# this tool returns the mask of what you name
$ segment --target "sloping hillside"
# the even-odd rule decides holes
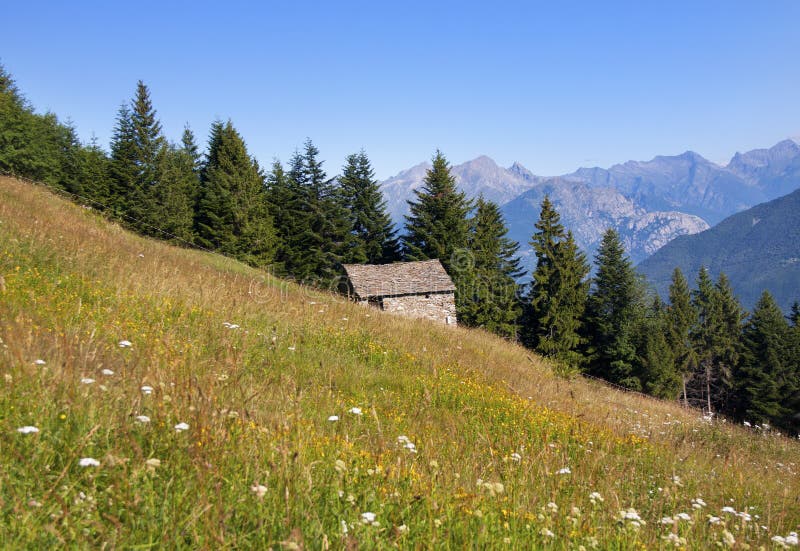
[[[672,272],[677,265],[690,280],[696,276],[701,266],[706,266],[715,278],[720,271],[725,272],[744,306],[751,309],[765,289],[770,291],[784,311],[788,312],[793,302],[800,299],[800,189],[790,194],[729,217],[716,226],[704,232],[675,239],[639,265],[639,269],[663,297],[667,295]]]
[[[0,400],[0,538],[6,548],[99,547],[122,548],[464,548],[658,548],[677,543],[696,550],[718,545],[770,545],[772,537],[789,538],[800,522],[799,444],[775,434],[703,420],[697,413],[585,381],[559,379],[527,351],[485,333],[404,321],[281,281],[220,256],[181,249],[133,236],[91,212],[23,182],[0,178],[0,367],[4,382]]]

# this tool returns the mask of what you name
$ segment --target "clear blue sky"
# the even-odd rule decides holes
[[[454,164],[485,153],[506,166],[517,160],[537,174],[560,174],[582,166],[601,166],[692,149],[715,161],[726,161],[735,151],[767,146],[800,133],[800,7],[799,1],[545,2],[313,2],[99,2],[4,1],[0,14],[0,60],[35,107],[72,120],[84,140],[94,134],[107,148],[118,106],[132,97],[138,78],[147,84],[168,138],[177,141],[187,121],[204,144],[212,120],[231,118],[262,165],[277,157],[285,162],[307,136],[319,147],[329,173],[338,173],[345,155],[365,147],[381,179],[425,160],[439,147]]]

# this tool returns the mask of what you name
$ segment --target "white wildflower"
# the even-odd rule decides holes
[[[125,348],[132,347],[132,345],[131,341],[127,340],[120,340],[118,344],[120,348]]]
[[[143,394],[148,395],[152,394],[153,390],[153,387],[146,385],[145,385],[141,387],[141,390]]]
[[[27,434],[38,433],[40,429],[34,426],[24,426],[16,429],[18,433]]]
[[[700,499],[699,497],[692,500],[692,507],[696,509],[700,509],[706,506],[707,505],[705,501],[701,498]]]
[[[710,515],[709,514],[708,519],[709,524],[715,525],[720,523],[721,521],[720,517]]]
[[[685,546],[687,542],[686,538],[678,536],[677,534],[671,532],[668,535],[662,536],[662,539],[668,543],[677,546]]]
[[[255,494],[257,498],[262,499],[268,490],[267,487],[261,484],[255,483],[250,487],[251,491]]]
[[[401,525],[396,528],[398,533],[401,534],[403,534],[408,533],[409,529],[407,525],[403,524]]]
[[[675,516],[676,519],[685,521],[689,521],[691,520],[691,516],[685,512],[681,512],[676,515]]]
[[[342,534],[347,534],[348,532],[348,526],[345,520],[341,520],[340,522],[341,526]]]
[[[357,407],[353,407],[349,409],[348,412],[355,415],[359,415],[359,416],[363,414],[361,408]]]
[[[111,370],[106,368],[101,371],[102,375],[107,376],[112,376],[114,375],[114,371]]]
[[[365,512],[361,514],[360,519],[361,517],[361,522],[368,525],[374,525],[376,521],[376,514],[372,512]]]
[[[725,513],[728,513],[736,515],[738,513],[737,512],[733,507],[729,506],[724,506],[721,511]]]
[[[560,475],[571,474],[571,470],[569,467],[565,467],[558,470],[557,473],[558,474]]]
[[[327,418],[328,421],[333,422],[339,421],[339,416],[337,415],[332,415]]]
[[[722,535],[723,537],[723,543],[729,547],[733,547],[735,545],[736,541],[733,535],[727,530],[728,529],[724,530]]]
[[[46,361],[45,361],[41,359],[36,359],[34,363],[36,365],[46,365]]]
[[[80,381],[81,384],[84,384],[89,385],[94,383],[95,381],[95,379],[89,378],[82,378]]]
[[[546,506],[547,510],[555,514],[558,510],[558,505],[554,502],[549,502]]]
[[[143,415],[139,415],[135,417],[136,422],[143,423],[143,424],[150,423],[151,419],[147,416]]]
[[[671,525],[675,524],[675,522],[674,518],[670,517],[664,517],[660,520],[660,524],[665,525]]]
[[[542,528],[539,533],[542,536],[548,538],[553,538],[556,536],[555,535],[550,529],[546,528]]]
[[[160,467],[161,463],[160,459],[155,458],[151,458],[147,460],[146,460],[145,464],[149,471],[150,470],[154,470],[158,467]]]
[[[184,422],[180,422],[174,426],[174,428],[177,432],[181,432],[189,429],[190,428],[188,424]]]
[[[600,493],[595,491],[596,492],[592,492],[589,496],[589,500],[590,500],[592,504],[596,504],[598,501],[603,503],[604,499]]]
[[[84,457],[86,458],[81,458],[78,463],[80,467],[96,467],[100,465],[99,461],[93,458],[89,457]]]
[[[510,459],[515,462],[521,462],[522,457],[521,456],[519,453],[515,452],[511,454]]]
[[[785,541],[787,545],[796,546],[798,546],[800,542],[797,532],[791,532],[786,536]]]

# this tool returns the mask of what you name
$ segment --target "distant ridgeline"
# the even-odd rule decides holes
[[[248,152],[244,140],[230,121],[213,122],[206,150],[202,155],[188,126],[177,144],[164,137],[146,86],[139,81],[134,98],[118,112],[109,154],[96,143],[81,144],[72,128],[59,122],[55,114],[38,115],[20,94],[10,76],[0,66],[0,171],[36,180],[67,193],[144,235],[218,252],[309,285],[338,290],[346,266],[438,259],[455,287],[454,299],[458,324],[485,329],[521,343],[548,358],[559,373],[587,372],[622,386],[754,422],[767,422],[789,431],[800,431],[800,307],[794,306],[788,321],[769,292],[754,300],[762,288],[776,289],[782,307],[797,299],[800,191],[729,219],[710,232],[679,240],[642,266],[669,298],[667,305],[646,289],[625,250],[630,238],[606,227],[595,237],[594,278],[580,242],[586,237],[565,227],[552,196],[564,203],[563,188],[590,194],[612,181],[631,197],[657,203],[652,186],[627,176],[674,163],[668,159],[576,173],[565,178],[569,187],[539,180],[517,165],[512,167],[521,195],[545,192],[519,211],[527,216],[517,235],[510,234],[501,207],[485,197],[471,198],[459,188],[445,156],[438,150],[410,194],[403,235],[398,237],[369,160],[363,151],[347,156],[340,176],[329,178],[310,139],[285,167],[276,160],[266,173]],[[772,162],[781,155],[773,149],[735,157],[722,176],[696,176],[709,168],[693,154],[677,157],[679,168],[694,175],[688,182],[659,180],[673,197],[691,199],[699,181],[721,190],[733,175],[774,191],[796,165]],[[529,244],[530,285],[520,285],[519,241]],[[750,316],[742,309],[732,285],[747,285],[747,305],[756,303]],[[569,217],[593,218],[594,212],[582,213],[572,203]],[[698,280],[692,292],[678,266]],[[704,215],[720,207],[713,200],[702,205]],[[655,226],[676,219],[668,212]]]

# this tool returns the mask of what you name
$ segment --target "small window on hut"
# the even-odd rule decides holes
[[[430,294],[425,294],[424,297],[426,299],[430,299]]]

